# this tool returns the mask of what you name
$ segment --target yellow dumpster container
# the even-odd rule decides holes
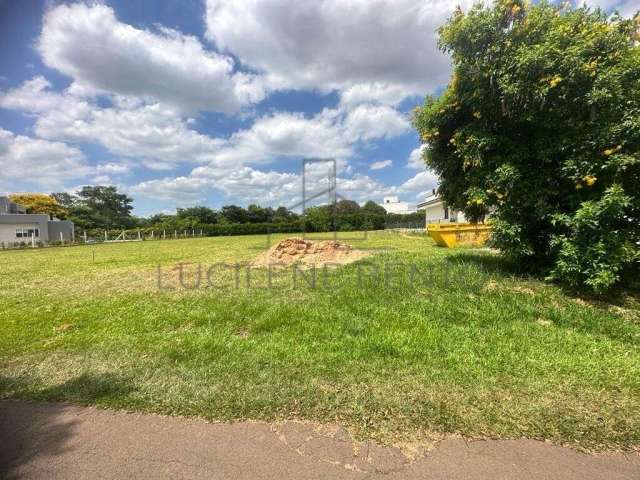
[[[437,245],[451,248],[458,246],[481,246],[485,244],[489,237],[491,230],[491,226],[486,224],[454,223],[444,223],[442,224],[429,224],[427,227],[428,234],[433,238]]]

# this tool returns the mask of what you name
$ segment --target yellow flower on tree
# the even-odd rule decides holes
[[[561,77],[558,75],[555,76],[549,80],[549,84],[551,88],[555,88],[559,83],[563,81],[562,77]]]

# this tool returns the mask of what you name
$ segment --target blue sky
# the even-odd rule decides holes
[[[362,202],[394,194],[415,205],[438,181],[422,164],[417,136],[409,123],[410,112],[427,95],[441,92],[450,74],[450,60],[436,49],[435,29],[450,15],[455,4],[447,0],[380,0],[373,9],[369,0],[222,0],[65,2],[0,0],[0,193],[24,191],[70,191],[87,184],[114,184],[134,198],[135,214],[144,215],[199,203],[217,208],[225,204],[293,205],[299,201],[301,159],[309,157],[336,158],[339,167],[338,188],[342,196]],[[597,0],[591,3],[630,15],[636,1]],[[310,177],[321,186],[324,171]],[[464,9],[473,1],[461,0]]]

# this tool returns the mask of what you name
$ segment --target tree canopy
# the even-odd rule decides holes
[[[19,194],[13,194],[9,195],[9,199],[13,202],[25,206],[27,209],[28,213],[37,214],[47,214],[53,217],[60,218],[66,218],[68,212],[66,208],[57,201],[53,196],[39,193],[23,193]]]
[[[549,273],[550,277],[602,293],[623,280],[628,273],[638,268],[640,237],[640,80],[639,16],[627,20],[617,15],[609,16],[599,10],[552,5],[544,1],[534,5],[522,0],[499,0],[489,7],[478,5],[465,14],[459,9],[439,31],[441,49],[452,55],[454,72],[445,92],[438,98],[430,97],[414,113],[414,123],[425,146],[424,154],[427,165],[441,177],[439,192],[450,206],[464,210],[468,218],[478,219],[489,210],[493,211],[493,243],[505,253],[526,265],[533,265]]]
[[[84,186],[74,194],[64,193],[53,193],[51,196],[61,203],[68,211],[68,218],[82,228],[99,228],[103,229],[128,228],[135,225],[136,219],[131,215],[133,199],[124,194],[118,193],[116,187],[110,186]]]

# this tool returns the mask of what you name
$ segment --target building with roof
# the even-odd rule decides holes
[[[426,197],[424,201],[418,204],[417,209],[425,211],[426,224],[433,223],[455,222],[464,223],[467,221],[463,212],[451,208],[446,205],[444,201],[437,193],[436,189],[433,189],[430,195]]]
[[[408,202],[399,201],[399,198],[396,196],[389,196],[383,198],[383,202],[381,205],[386,211],[387,213],[398,214],[407,214],[414,213],[417,211],[413,208],[411,208]]]
[[[47,214],[29,214],[26,207],[11,201],[6,197],[0,197],[0,246],[5,247],[11,247],[23,244],[27,245],[46,244],[53,242],[70,242],[74,240],[74,222],[52,218]]]

